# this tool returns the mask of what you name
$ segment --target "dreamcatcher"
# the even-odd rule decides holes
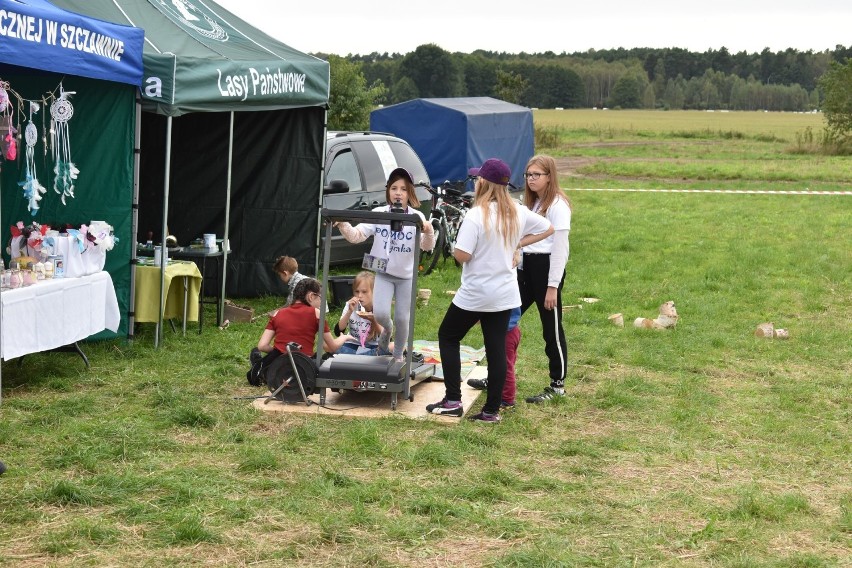
[[[55,167],[54,192],[61,194],[61,202],[65,205],[67,196],[74,197],[74,183],[80,171],[71,161],[70,138],[68,123],[73,115],[73,107],[67,98],[76,92],[65,92],[60,83],[60,95],[52,104],[50,109],[51,117],[51,130]]]
[[[25,129],[26,154],[25,161],[24,181],[18,183],[23,189],[24,198],[28,200],[28,209],[34,217],[39,209],[38,203],[42,198],[41,194],[46,193],[46,188],[38,181],[35,164],[34,154],[35,148],[38,138],[37,128],[32,121],[32,115],[40,110],[40,104],[30,100],[29,119]]]

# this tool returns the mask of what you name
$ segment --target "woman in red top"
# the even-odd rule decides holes
[[[319,326],[319,306],[321,305],[320,282],[313,278],[304,278],[295,286],[293,303],[273,313],[257,345],[257,351],[253,350],[252,358],[259,357],[260,352],[268,354],[257,360],[253,360],[250,375],[259,375],[260,371],[270,365],[277,357],[286,352],[286,345],[291,342],[298,343],[300,351],[309,356],[314,356],[316,337]],[[328,326],[325,322],[323,333],[324,351],[334,353],[340,345],[352,337],[346,334],[334,339]]]

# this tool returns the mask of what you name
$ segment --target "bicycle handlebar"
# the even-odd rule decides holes
[[[420,180],[416,185],[416,186],[425,188],[430,193],[436,197],[441,196],[442,193],[455,198],[461,197],[465,192],[465,183],[474,177],[469,175],[467,179],[454,181],[447,180],[436,188],[432,187],[428,182]]]

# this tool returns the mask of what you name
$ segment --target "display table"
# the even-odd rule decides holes
[[[217,325],[222,325],[222,291],[221,286],[222,266],[224,255],[221,249],[183,247],[176,250],[170,249],[168,253],[170,259],[179,260],[191,260],[199,267],[202,280],[200,289],[199,300],[201,309],[198,320],[199,324],[199,334],[202,330],[204,318],[203,304],[215,303],[217,311]],[[216,289],[217,293],[214,300],[205,300],[205,283],[207,279],[207,267],[208,259],[213,260],[214,277],[217,283]],[[153,257],[153,249],[143,247],[139,247],[136,254],[141,257]]]
[[[163,307],[163,319],[183,317],[184,328],[186,321],[199,321],[199,299],[202,277],[197,265],[193,262],[170,260],[165,270],[165,303]],[[159,323],[160,314],[158,310],[160,295],[161,270],[159,266],[138,264],[135,271],[135,292],[134,317],[136,322],[145,323]]]
[[[105,271],[82,277],[54,279],[42,281],[29,287],[3,291],[0,295],[2,299],[2,340],[0,344],[0,356],[4,360],[67,346],[107,329],[114,332],[119,328],[120,314],[114,286],[109,273]]]

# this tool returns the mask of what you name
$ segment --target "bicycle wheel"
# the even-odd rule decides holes
[[[430,274],[436,266],[444,245],[444,232],[439,219],[432,218],[431,221],[435,235],[435,245],[431,251],[420,250],[419,275],[424,276]]]
[[[452,257],[457,267],[462,265],[454,258],[454,251],[457,235],[463,219],[464,212],[453,219],[447,221],[447,232],[445,236],[444,251],[445,257]]]

